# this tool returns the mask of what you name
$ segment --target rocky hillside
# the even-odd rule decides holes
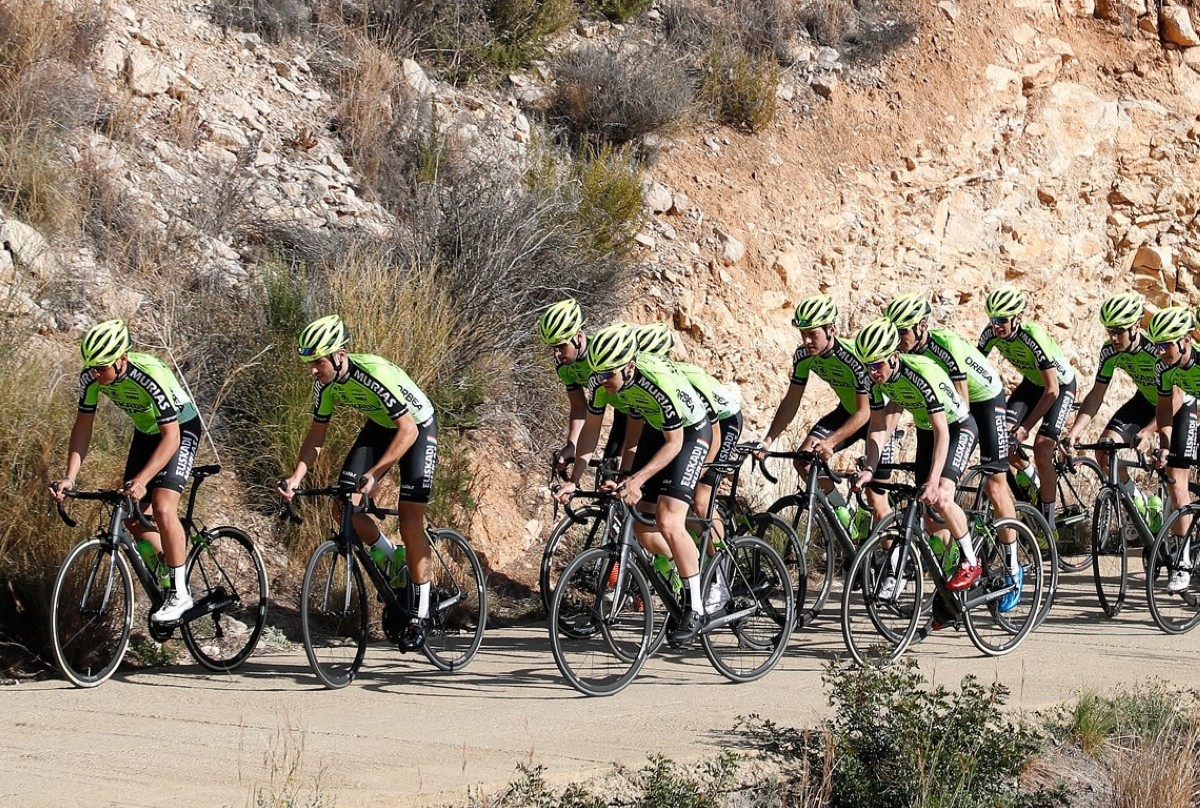
[[[1133,0],[1016,0],[998,4],[914,1],[894,5],[914,36],[877,60],[850,57],[799,37],[779,90],[776,123],[757,135],[712,126],[674,133],[648,142],[645,182],[649,221],[637,241],[645,269],[630,291],[629,319],[669,318],[685,335],[685,352],[741,386],[751,436],[762,431],[781,392],[796,338],[787,321],[796,299],[821,289],[842,305],[844,332],[873,317],[892,294],[914,289],[932,292],[938,316],[970,334],[981,326],[981,294],[1003,279],[1021,284],[1032,296],[1034,317],[1049,326],[1085,377],[1092,374],[1101,332],[1094,313],[1102,297],[1116,289],[1135,287],[1157,304],[1199,301],[1200,246],[1195,243],[1200,207],[1200,50],[1189,5]],[[361,181],[330,127],[345,103],[315,78],[306,48],[216,27],[205,4],[148,0],[114,7],[89,78],[118,97],[121,138],[95,133],[73,145],[70,158],[103,176],[114,217],[148,242],[168,240],[222,285],[234,290],[254,274],[259,254],[239,249],[234,226],[252,208],[255,221],[333,232],[390,227],[389,214],[361,194]],[[114,278],[92,243],[60,243],[13,219],[2,222],[0,271],[23,308],[37,313],[46,334],[68,340],[99,313],[131,314],[140,300]],[[535,115],[554,83],[552,70],[513,75],[498,91],[458,88],[433,81],[420,64],[409,60],[379,104],[409,104],[435,122],[456,150],[503,161],[518,155],[538,136]],[[472,534],[495,568],[527,580],[549,520],[541,458],[532,457],[518,427],[501,419],[478,430],[480,501]],[[561,37],[555,48],[652,33],[661,17],[654,8],[634,26],[582,23]],[[69,276],[71,305],[49,305],[30,288]],[[810,421],[827,406],[817,400],[801,420]],[[221,177],[223,192],[213,197],[211,178]]]

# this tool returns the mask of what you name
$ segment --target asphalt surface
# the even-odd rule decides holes
[[[713,670],[701,651],[655,657],[631,686],[614,698],[585,698],[566,686],[554,665],[544,624],[489,631],[479,655],[468,669],[451,675],[435,671],[423,658],[373,644],[359,679],[339,692],[321,688],[300,650],[257,655],[233,675],[213,675],[190,663],[148,670],[122,671],[99,688],[79,691],[60,679],[0,686],[0,806],[243,806],[256,804],[256,791],[268,800],[293,795],[296,805],[310,805],[317,795],[342,806],[464,804],[469,793],[492,793],[518,777],[517,764],[542,765],[553,784],[606,772],[614,762],[637,767],[656,751],[680,762],[704,759],[739,740],[733,729],[739,715],[758,714],[786,726],[812,727],[830,712],[821,681],[823,666],[843,649],[837,622],[825,621],[795,636],[788,654],[773,673],[755,684],[731,685]],[[1002,658],[981,657],[963,633],[941,632],[910,650],[928,676],[950,685],[969,673],[1010,686],[1010,708],[1033,711],[1069,700],[1083,688],[1104,690],[1154,677],[1183,686],[1194,685],[1200,634],[1165,636],[1151,623],[1138,578],[1125,611],[1116,621],[1102,617],[1087,573],[1063,577],[1064,588],[1049,620],[1014,653]]]

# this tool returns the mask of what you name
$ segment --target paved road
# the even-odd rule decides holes
[[[562,683],[549,653],[544,625],[490,631],[478,659],[467,671],[451,675],[437,673],[423,660],[373,645],[360,679],[342,692],[319,688],[301,652],[256,656],[235,675],[216,676],[190,665],[119,675],[96,690],[76,690],[57,680],[0,687],[0,806],[248,805],[256,788],[281,795],[286,769],[298,760],[291,786],[311,795],[319,777],[319,791],[342,805],[419,805],[463,801],[469,787],[493,791],[515,778],[517,763],[545,765],[553,782],[607,770],[613,761],[638,766],[654,751],[681,761],[709,757],[730,740],[736,717],[755,712],[789,726],[811,726],[828,712],[820,679],[824,663],[842,647],[836,626],[827,622],[797,637],[779,669],[761,682],[735,687],[713,672],[702,653],[656,658],[624,693],[606,700],[580,697]],[[1168,638],[1151,625],[1145,605],[1135,601],[1116,622],[1101,618],[1087,578],[1074,578],[1047,623],[1014,654],[997,660],[978,656],[964,634],[933,637],[913,650],[925,672],[946,684],[968,673],[1009,684],[1015,708],[1037,709],[1068,699],[1082,687],[1104,689],[1154,676],[1186,686],[1194,685],[1200,634]]]

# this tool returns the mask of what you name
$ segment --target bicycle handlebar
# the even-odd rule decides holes
[[[69,489],[63,493],[64,497],[83,500],[98,501],[115,506],[121,506],[147,530],[158,532],[158,528],[152,520],[138,507],[131,495],[121,493],[115,489],[103,490],[83,491]],[[78,527],[78,522],[70,516],[65,507],[65,500],[54,500],[58,515],[63,522],[69,527],[74,528]],[[56,484],[52,484],[51,488],[57,492]]]
[[[369,496],[356,489],[347,487],[343,485],[333,485],[318,488],[292,489],[292,501],[281,498],[287,518],[294,524],[302,524],[304,520],[295,509],[293,504],[296,497],[312,497],[327,496],[339,498],[350,504],[355,512],[361,512],[380,518],[398,515],[398,510],[386,508],[375,504]],[[357,505],[350,503],[350,497],[355,494],[362,494],[362,502]],[[284,488],[284,479],[277,482],[277,488]]]

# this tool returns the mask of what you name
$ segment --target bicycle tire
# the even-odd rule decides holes
[[[738,535],[752,535],[765,542],[780,555],[790,580],[796,618],[793,625],[793,630],[801,628],[804,624],[801,619],[801,611],[806,609],[808,590],[808,571],[805,552],[795,532],[784,519],[770,512],[747,514],[745,524],[739,526]]]
[[[1104,614],[1111,618],[1116,617],[1122,609],[1126,594],[1128,570],[1128,549],[1121,512],[1122,503],[1113,489],[1107,488],[1099,493],[1096,501],[1093,519],[1092,559],[1092,572],[1098,599]]]
[[[926,614],[923,601],[926,573],[919,554],[909,541],[904,583],[890,599],[881,598],[880,588],[886,576],[882,574],[892,549],[882,547],[883,540],[900,540],[885,519],[862,544],[851,563],[843,591],[841,628],[847,650],[856,664],[864,667],[886,665],[900,656],[912,642]]]
[[[1200,588],[1194,571],[1190,570],[1191,579],[1187,588],[1181,592],[1169,592],[1166,587],[1171,573],[1184,566],[1180,564],[1184,542],[1190,545],[1190,566],[1195,566],[1200,557],[1200,507],[1192,505],[1175,512],[1164,524],[1152,546],[1147,571],[1146,592],[1150,612],[1155,625],[1165,633],[1175,635],[1190,632],[1200,621]],[[1186,515],[1191,517],[1190,525],[1182,538],[1173,533],[1174,524]]]
[[[352,553],[339,547],[338,541],[329,540],[318,546],[311,556],[304,575],[301,592],[301,629],[305,653],[314,672],[326,687],[336,690],[345,687],[355,678],[362,664],[369,636],[367,603],[362,575]]]
[[[835,581],[840,581],[845,564],[844,554],[839,542],[833,539],[827,523],[819,512],[814,512],[810,523],[808,516],[807,500],[797,495],[781,497],[766,510],[783,521],[793,532],[801,549],[804,562],[804,597],[797,596],[797,628],[806,627],[817,620],[832,595]],[[785,552],[784,561],[790,567],[794,562]],[[797,575],[794,584],[801,576]]]
[[[430,529],[431,560],[430,631],[421,650],[435,667],[446,672],[461,670],[474,659],[482,643],[487,621],[487,595],[486,580],[481,562],[466,538],[451,528]]]
[[[1055,522],[1056,540],[1061,570],[1069,572],[1086,569],[1094,561],[1091,555],[1094,506],[1097,497],[1105,485],[1104,476],[1096,462],[1090,458],[1075,458],[1073,474],[1058,474],[1056,486],[1057,493]]]
[[[983,570],[978,583],[963,595],[968,600],[981,594],[1010,590],[1014,583],[1014,577],[1010,572],[1005,550],[994,534],[1003,530],[1012,530],[1016,535],[1018,560],[1022,574],[1019,598],[1010,610],[1001,612],[1000,605],[1004,600],[995,600],[963,610],[963,623],[969,638],[978,650],[989,656],[1002,656],[1016,649],[1035,626],[1040,609],[1043,586],[1044,568],[1037,540],[1030,528],[1018,519],[1000,519],[992,522],[990,528],[993,535],[980,537],[979,557]]]
[[[245,532],[231,525],[200,532],[194,539],[186,564],[186,573],[189,590],[197,604],[208,604],[212,610],[182,625],[182,635],[186,647],[199,664],[212,671],[224,672],[236,669],[254,652],[265,625],[268,600],[268,585],[264,563],[255,544]]]
[[[620,592],[609,592],[607,586],[608,576],[618,557],[607,548],[592,548],[581,553],[567,566],[551,599],[549,630],[552,653],[556,664],[568,683],[581,693],[591,696],[609,696],[621,691],[635,678],[648,657],[654,628],[650,588],[641,570],[631,564],[624,574],[625,588]],[[561,631],[559,625],[570,625],[573,631]],[[637,610],[637,601],[640,597],[641,611]]]
[[[68,553],[55,578],[51,600],[50,630],[52,653],[57,667],[71,683],[80,688],[94,687],[108,680],[119,666],[129,645],[134,609],[132,578],[127,561],[105,536],[97,536],[79,543]]]
[[[1036,507],[1024,502],[1015,503],[1017,519],[1022,522],[1032,531],[1042,557],[1043,570],[1043,588],[1041,604],[1034,626],[1035,630],[1046,621],[1057,597],[1061,569],[1054,535],[1044,517]]]
[[[706,655],[716,670],[731,681],[741,683],[753,681],[763,677],[777,665],[786,649],[795,621],[795,603],[789,570],[780,554],[767,542],[754,536],[736,535],[727,540],[715,563],[708,565],[701,588],[707,594],[721,572],[725,575],[729,593],[723,609],[708,618],[747,612],[735,620],[702,632],[701,641]]]
[[[542,604],[547,613],[554,587],[566,566],[582,551],[602,544],[605,540],[605,509],[597,505],[588,505],[575,511],[578,519],[573,519],[570,514],[565,515],[553,528],[543,550],[539,570],[539,592]]]

